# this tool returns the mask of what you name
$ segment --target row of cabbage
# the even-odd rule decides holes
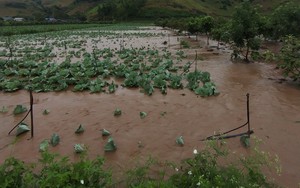
[[[182,60],[185,56],[183,51],[177,51],[175,55],[166,50],[161,51],[153,49],[140,48],[138,49],[125,49],[118,51],[107,48],[102,50],[98,49],[94,49],[92,53],[85,52],[81,61],[72,63],[70,58],[66,58],[61,64],[53,63],[45,61],[39,62],[24,58],[20,59],[0,60],[0,89],[7,92],[11,92],[23,89],[30,89],[36,92],[60,91],[70,89],[74,91],[89,91],[92,93],[97,93],[101,92],[114,93],[119,85],[115,83],[120,83],[122,87],[133,88],[138,88],[147,95],[152,95],[155,88],[159,89],[161,93],[166,94],[168,88],[177,89],[189,88],[198,95],[205,96],[209,96],[218,94],[215,84],[211,80],[209,73],[197,70],[190,72],[193,62],[188,62],[182,65]]]

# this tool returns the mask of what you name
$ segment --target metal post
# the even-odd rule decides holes
[[[30,113],[31,117],[31,138],[33,138],[34,133],[33,118],[33,96],[31,88],[30,91],[30,111],[31,115]]]
[[[249,104],[249,98],[250,94],[248,92],[246,96],[247,96],[247,117],[248,131],[248,135],[250,138],[250,131],[251,133],[250,126],[250,119]]]

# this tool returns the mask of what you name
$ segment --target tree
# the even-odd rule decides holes
[[[117,6],[114,1],[109,1],[102,4],[103,5],[98,6],[97,12],[98,16],[99,19],[106,20],[109,18],[107,17],[111,17],[112,20],[114,16],[115,11],[116,13]]]
[[[280,55],[282,61],[279,65],[279,67],[283,69],[284,76],[292,78],[295,81],[299,79],[300,79],[300,39],[295,37],[291,35],[287,36],[288,37],[283,38],[283,46],[281,50]]]
[[[198,40],[198,37],[197,39],[198,34],[201,30],[200,26],[201,22],[201,18],[200,17],[196,17],[194,18],[190,18],[187,24],[187,28],[188,32],[192,33],[190,34],[195,34],[196,36],[196,40]]]
[[[120,0],[120,7],[118,7],[122,10],[118,11],[121,13],[120,18],[129,18],[136,17],[140,12],[142,7],[145,5],[146,1],[147,0]]]
[[[273,37],[276,39],[288,35],[300,36],[300,5],[298,4],[293,3],[289,2],[280,6],[275,10],[271,16],[271,22],[273,30]]]
[[[213,39],[218,41],[218,47],[219,49],[219,45],[220,41],[227,43],[230,42],[230,28],[231,26],[229,21],[225,20],[218,20],[216,23],[214,28],[212,29],[211,34]]]
[[[249,57],[250,50],[258,50],[260,46],[260,38],[258,37],[260,29],[261,23],[261,17],[258,12],[256,8],[248,1],[244,1],[246,2],[241,3],[236,9],[233,15],[231,29],[231,37],[236,47],[240,49],[241,53],[245,47],[245,51],[246,51],[244,55],[245,61],[249,62]]]
[[[200,20],[200,30],[201,32],[206,34],[207,38],[207,45],[209,45],[209,42],[210,34],[214,26],[215,22],[213,17],[209,16],[204,16],[206,17],[202,17]]]

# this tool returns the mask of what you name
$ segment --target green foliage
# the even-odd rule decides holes
[[[194,90],[194,91],[196,94],[201,96],[202,97],[206,97],[210,96],[217,95],[219,94],[214,83],[210,82],[206,82],[204,85],[199,87]]]
[[[273,29],[271,30],[272,34],[271,37],[278,39],[287,35],[293,35],[299,38],[300,34],[300,26],[299,28],[300,22],[300,7],[299,3],[291,2],[286,2],[288,3],[284,3],[277,8],[273,12],[270,17],[271,26],[269,26]]]
[[[209,16],[203,16],[205,17],[201,17],[200,22],[200,30],[201,32],[206,34],[207,38],[207,45],[209,45],[209,41],[210,35],[212,31],[215,26],[215,21],[213,17]]]
[[[293,36],[288,36],[283,39],[283,46],[280,53],[280,57],[282,62],[279,63],[279,67],[282,69],[283,69],[284,76],[289,77],[296,81],[296,80],[300,79],[300,39]]]
[[[55,31],[70,30],[88,28],[99,27],[99,26],[98,24],[59,24],[55,25],[51,24],[52,25],[38,25],[18,26],[2,26],[0,32],[0,36],[7,36],[23,34],[43,33],[46,32]],[[105,24],[101,25],[100,26],[101,27],[106,26],[104,25]]]
[[[37,177],[32,180],[38,187],[51,187],[55,184],[55,187],[106,187],[110,185],[111,181],[111,176],[110,172],[103,170],[103,166],[104,162],[103,158],[98,157],[94,160],[88,160],[85,156],[81,157],[80,161],[73,163],[70,162],[68,158],[64,157],[60,157],[56,155],[47,152],[43,152],[40,162],[42,166],[42,170],[35,176]]]
[[[39,150],[40,152],[44,152],[48,150],[49,146],[49,141],[48,140],[44,140],[40,143],[39,148]]]
[[[143,119],[147,116],[147,113],[145,112],[140,112],[140,118]]]
[[[5,106],[4,105],[0,111],[0,113],[7,113],[8,112],[8,108]]]
[[[190,18],[188,21],[187,27],[187,31],[191,33],[192,34],[196,34],[196,38],[199,32],[200,34],[201,30],[201,18],[199,17],[195,17],[197,18]]]
[[[18,136],[29,131],[30,131],[30,129],[26,123],[22,122],[17,126],[16,136]]]
[[[53,147],[59,144],[60,140],[60,138],[58,134],[56,133],[55,133],[51,136],[50,143]]]
[[[36,92],[62,91],[71,88],[75,92],[85,91],[87,90],[93,93],[99,93],[103,92],[110,93],[114,93],[118,87],[113,80],[109,83],[107,80],[112,77],[114,79],[122,79],[123,83],[121,85],[129,88],[134,87],[138,87],[147,95],[151,96],[156,88],[160,90],[162,94],[167,94],[167,88],[178,89],[182,89],[185,76],[177,73],[183,69],[175,64],[188,56],[181,50],[175,53],[177,62],[174,62],[171,51],[163,51],[161,54],[158,50],[142,49],[126,49],[116,52],[110,49],[104,49],[102,50],[94,50],[92,54],[85,52],[82,62],[71,63],[69,58],[60,64],[44,62],[19,60],[15,60],[4,69],[1,72],[8,76],[2,77],[3,81],[0,85],[0,89],[7,91],[15,91],[19,89],[31,89]],[[190,69],[188,65],[183,68],[184,73]],[[110,59],[113,57],[119,57],[120,62]],[[99,57],[104,58],[101,60],[95,60],[91,57]],[[23,72],[28,72],[24,78]],[[10,83],[13,87],[7,87]]]
[[[247,148],[250,147],[250,139],[249,135],[244,135],[240,137],[240,141],[243,146]]]
[[[111,134],[108,130],[104,129],[102,129],[102,136],[109,136]]]
[[[268,182],[267,178],[261,173],[261,163],[267,161],[269,157],[258,155],[252,156],[248,158],[242,158],[241,160],[241,164],[227,163],[224,166],[224,159],[225,161],[229,153],[226,148],[222,147],[215,143],[212,143],[210,147],[196,153],[194,157],[184,161],[184,165],[182,170],[172,176],[171,179],[175,187],[219,187],[273,187],[274,185]],[[221,165],[219,162],[221,159],[223,162]],[[259,159],[259,161],[255,161],[254,159]],[[239,167],[242,163],[242,168]]]
[[[107,152],[111,152],[116,151],[117,147],[115,143],[113,138],[111,137],[109,137],[107,142],[105,146],[104,147],[104,151]]]
[[[22,187],[26,187],[27,182],[24,181],[29,180],[28,177],[33,177],[33,173],[31,168],[27,165],[23,164],[25,163],[15,158],[7,158],[0,166],[0,187],[7,188]]]
[[[43,115],[47,115],[51,112],[50,111],[46,109],[43,111]]]
[[[78,128],[77,128],[75,132],[76,134],[80,134],[84,132],[85,130],[82,124],[80,124]]]
[[[164,167],[168,166],[168,164],[162,164],[150,157],[142,164],[138,164],[141,162],[139,160],[138,163],[134,168],[127,171],[126,174],[126,183],[127,187],[141,187],[139,188],[146,187],[163,187],[161,188],[173,187],[171,182],[165,180],[165,174],[164,169],[161,168]]]
[[[184,145],[184,141],[183,136],[180,136],[176,138],[176,144],[180,145],[181,146],[182,146]]]
[[[248,55],[249,55],[250,50],[258,50],[260,46],[260,40],[258,37],[260,29],[261,23],[261,17],[256,7],[252,5],[249,1],[244,1],[246,2],[241,3],[241,5],[237,7],[233,15],[231,27],[231,36],[234,43],[236,47],[241,49],[246,48],[246,51],[244,55],[245,59],[245,61],[249,61]]]
[[[219,46],[219,42],[223,41],[221,42],[229,43],[231,38],[230,28],[232,23],[227,20],[220,19],[216,21],[216,25],[215,26],[212,30],[211,33],[213,39],[218,41],[218,48]]]
[[[194,157],[184,160],[180,169],[176,168],[177,165],[169,162],[159,162],[150,157],[146,162],[142,163],[138,162],[136,166],[126,172],[126,176],[121,187],[160,187],[164,188],[172,187],[242,187],[276,187],[276,185],[270,183],[261,171],[262,167],[276,167],[278,161],[278,157],[273,157],[269,154],[258,150],[255,146],[247,157],[241,156],[231,156],[224,143],[213,142],[209,142],[207,147],[201,151],[194,150]],[[88,159],[85,154],[82,154],[79,161],[71,163],[68,157],[62,157],[57,154],[49,153],[46,148],[42,150],[39,162],[34,164],[26,164],[15,158],[8,158],[0,166],[0,187],[54,187],[92,187],[107,187],[118,186],[118,182],[113,182],[111,172],[104,169],[104,158],[98,157],[93,160]],[[231,160],[235,157],[239,157],[235,160]],[[167,175],[167,171],[172,173]]]
[[[86,151],[86,149],[84,145],[82,144],[76,144],[75,143],[74,148],[75,153],[82,153]]]
[[[118,108],[116,108],[114,112],[114,116],[120,116],[122,114],[122,110]]]
[[[210,77],[210,73],[206,72],[203,72],[196,70],[193,72],[191,72],[187,74],[187,82],[188,80],[187,88],[188,88],[196,93],[195,94],[199,95],[203,97],[213,96],[214,95],[218,95],[219,93],[216,88],[216,85],[212,82],[211,81]],[[199,84],[202,83],[202,85]]]
[[[190,46],[189,42],[185,40],[181,40],[180,42],[180,46],[183,48],[190,48]]]

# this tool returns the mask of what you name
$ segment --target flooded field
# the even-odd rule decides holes
[[[75,143],[84,143],[88,148],[88,154],[92,159],[98,155],[104,156],[107,162],[116,172],[123,173],[139,159],[143,160],[151,156],[162,161],[168,160],[178,163],[183,159],[193,156],[193,149],[201,150],[206,144],[200,140],[217,132],[223,132],[246,123],[246,94],[250,93],[250,115],[251,127],[254,131],[253,137],[263,140],[260,149],[279,156],[282,172],[280,176],[272,175],[276,183],[285,187],[297,187],[300,182],[300,150],[298,149],[300,142],[298,138],[300,130],[300,89],[293,83],[281,81],[280,70],[275,69],[275,65],[257,62],[248,64],[240,63],[234,63],[230,61],[230,50],[224,47],[220,49],[214,48],[208,51],[205,45],[205,37],[196,42],[193,38],[176,36],[170,31],[155,27],[126,31],[101,31],[101,36],[98,30],[76,31],[59,35],[39,35],[35,38],[31,36],[17,39],[24,48],[28,45],[36,53],[36,47],[45,48],[47,43],[50,50],[45,60],[56,63],[62,63],[68,55],[78,53],[78,57],[71,55],[69,58],[72,63],[82,60],[84,52],[92,53],[94,49],[101,49],[108,48],[115,52],[125,48],[157,49],[161,52],[165,50],[169,51],[175,60],[178,49],[182,51],[188,56],[176,62],[177,66],[182,66],[189,61],[194,61],[197,52],[198,58],[197,63],[191,66],[190,70],[194,70],[196,65],[199,70],[210,72],[212,79],[220,92],[219,96],[214,96],[202,98],[186,88],[182,89],[167,89],[167,94],[163,95],[157,88],[151,96],[140,92],[139,88],[129,89],[121,86],[119,80],[113,80],[120,85],[114,94],[98,93],[92,94],[88,91],[76,92],[69,90],[57,92],[34,93],[34,138],[28,141],[29,133],[17,138],[13,135],[7,135],[14,125],[22,119],[23,115],[15,116],[12,113],[14,106],[21,104],[29,107],[29,95],[27,91],[23,90],[11,93],[0,92],[0,106],[7,106],[10,112],[0,114],[0,161],[3,162],[8,156],[13,156],[28,162],[35,162],[39,157],[39,144],[54,133],[58,133],[61,138],[60,144],[49,150],[68,156],[72,159],[78,158],[73,147]],[[101,132],[104,128],[110,131],[117,145],[117,151],[112,153],[105,153],[103,148],[108,139],[101,136]],[[239,137],[227,140],[229,147],[237,153],[247,154],[248,150],[240,144]],[[85,132],[81,135],[75,135],[73,131],[82,123],[85,127]],[[179,147],[175,142],[176,137],[183,135],[185,142],[184,147]],[[189,41],[191,48],[182,50],[180,43],[183,39]],[[117,107],[123,111],[121,117],[116,117],[112,114]],[[140,118],[139,112],[144,112],[148,114],[144,119]],[[13,58],[24,58],[21,51]],[[51,112],[47,115],[42,115],[45,109]],[[216,46],[215,42],[211,40],[211,45]],[[25,122],[30,123],[30,119],[26,118]],[[118,61],[118,56],[112,58]],[[1,51],[5,49],[2,44]],[[2,55],[2,59],[8,58]],[[45,40],[42,45],[43,36]],[[246,128],[240,131],[245,132]]]

